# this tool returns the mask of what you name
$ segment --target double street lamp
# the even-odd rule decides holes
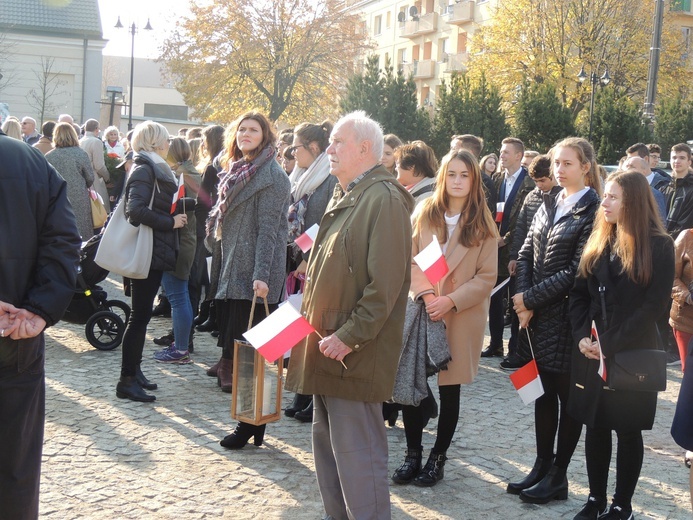
[[[594,107],[595,89],[597,84],[604,86],[608,85],[611,79],[608,70],[608,68],[605,64],[605,69],[603,75],[599,78],[597,72],[593,71],[589,76],[591,84],[590,111],[588,140],[591,142],[592,136]],[[584,64],[576,78],[582,83],[588,79],[588,75],[585,73]],[[600,70],[598,66],[596,70]]]
[[[137,31],[137,27],[134,20],[128,30],[132,37],[131,50],[130,89],[130,100],[128,114],[128,131],[132,129],[133,95],[134,65],[134,49],[135,35]],[[124,28],[119,15],[115,28],[120,29]],[[148,18],[144,31],[145,30],[149,31],[153,29]]]

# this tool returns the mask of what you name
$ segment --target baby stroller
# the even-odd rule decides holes
[[[93,237],[83,245],[81,251],[76,290],[63,318],[67,322],[77,324],[85,324],[85,330],[86,338],[93,347],[100,350],[112,350],[121,344],[131,309],[126,303],[118,300],[108,300],[107,292],[96,285],[108,276],[109,272],[96,264],[94,260],[101,238],[100,234]]]

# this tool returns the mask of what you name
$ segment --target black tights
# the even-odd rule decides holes
[[[537,447],[537,457],[548,461],[553,458],[554,441],[558,432],[555,461],[554,465],[563,469],[567,468],[580,437],[583,425],[568,415],[566,409],[570,384],[570,374],[541,373],[541,378],[545,393],[535,401],[535,427]],[[560,416],[559,413],[559,399],[560,401]]]
[[[640,475],[644,454],[642,432],[638,430],[625,432],[617,430],[616,488],[613,501],[625,509],[631,509],[631,500]],[[608,475],[612,452],[612,431],[607,429],[591,428],[587,427],[585,442],[586,461],[590,491],[590,495],[606,501]]]
[[[460,391],[461,385],[447,385],[439,387],[440,395],[440,408],[438,422],[437,438],[432,451],[436,453],[445,453],[449,447],[458,424],[460,403]],[[402,412],[408,449],[422,450],[423,431],[426,421],[421,406],[403,406]]]

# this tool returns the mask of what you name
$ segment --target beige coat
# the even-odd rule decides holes
[[[689,305],[686,301],[690,293],[689,287],[693,284],[693,230],[686,230],[682,231],[677,238],[675,244],[675,276],[672,291],[672,306],[670,312],[670,325],[676,329],[690,334],[693,333],[693,305]]]
[[[484,335],[490,300],[490,295],[497,277],[498,248],[496,239],[492,237],[485,240],[477,247],[468,248],[459,243],[459,227],[455,227],[445,255],[449,271],[436,287],[432,286],[421,269],[412,260],[412,273],[410,297],[415,300],[425,293],[433,292],[438,296],[438,286],[442,294],[451,298],[456,306],[444,316],[452,360],[447,369],[439,373],[439,385],[467,384],[472,382],[478,371],[478,365],[484,341]],[[412,255],[416,255],[433,241],[431,229],[424,228],[418,240],[413,240]]]

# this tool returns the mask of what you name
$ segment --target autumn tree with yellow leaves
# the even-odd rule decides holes
[[[649,0],[514,0],[500,2],[489,24],[482,27],[474,34],[469,64],[469,74],[473,77],[484,73],[498,89],[510,107],[515,100],[519,87],[527,82],[536,83],[546,82],[553,84],[562,103],[569,108],[575,119],[589,102],[591,82],[580,83],[576,77],[583,65],[588,75],[594,71],[601,75],[607,66],[612,80],[609,87],[632,99],[644,102],[645,95],[654,11],[654,2]],[[666,13],[664,25],[658,92],[658,100],[686,89],[690,69],[683,58],[684,52],[680,29],[670,22],[670,13]]]
[[[179,21],[171,36],[164,42],[161,58],[167,66],[186,102],[200,119],[229,123],[244,111],[255,109],[265,112],[273,122],[281,118],[292,123],[321,120],[337,111],[339,95],[353,66],[355,57],[364,53],[368,47],[368,39],[357,31],[358,18],[342,11],[343,3],[339,0],[212,0],[199,5],[191,2],[191,15]]]

